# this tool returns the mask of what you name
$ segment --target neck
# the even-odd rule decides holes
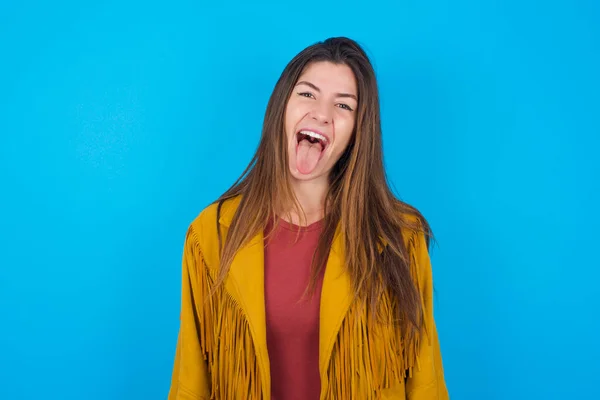
[[[283,218],[287,221],[297,225],[309,225],[320,220],[324,217],[324,203],[328,188],[328,183],[325,179],[321,180],[316,180],[306,181],[292,180],[292,187],[296,196],[305,215],[306,219],[304,222],[302,219],[302,215],[299,215],[293,210],[290,215],[290,220],[287,218]]]

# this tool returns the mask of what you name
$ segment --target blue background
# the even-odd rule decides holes
[[[240,174],[256,148],[267,98],[286,63],[305,46],[330,36],[347,35],[361,42],[371,55],[380,83],[385,153],[390,179],[402,199],[420,208],[431,223],[439,243],[432,253],[436,292],[436,312],[449,390],[453,399],[600,399],[599,367],[598,232],[600,195],[598,151],[600,147],[600,4],[594,0],[528,1],[445,0],[380,2],[237,2],[167,1],[45,2],[4,0],[0,6],[0,399],[165,399],[168,390],[178,324],[181,250],[187,224]]]

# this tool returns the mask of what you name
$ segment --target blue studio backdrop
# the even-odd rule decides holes
[[[596,0],[570,0],[306,2],[106,1],[2,1],[0,9],[0,399],[38,400],[166,399],[178,326],[182,244],[189,222],[238,177],[256,149],[267,99],[284,65],[304,47],[326,37],[342,35],[357,39],[371,55],[380,84],[386,166],[398,196],[419,208],[431,222],[437,241],[432,256],[436,292],[435,307],[450,397],[463,400],[600,398],[599,373],[598,263],[600,106],[600,6]]]

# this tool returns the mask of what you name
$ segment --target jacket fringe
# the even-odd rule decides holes
[[[401,336],[398,325],[391,322],[386,324],[375,321],[376,316],[371,312],[369,307],[364,305],[360,308],[357,304],[350,308],[342,323],[337,339],[334,345],[327,373],[328,378],[327,399],[360,399],[368,400],[381,398],[381,390],[401,384],[408,377],[412,377],[413,369],[419,367],[418,349],[424,333],[427,336],[428,322],[424,317],[422,328],[419,334]],[[421,288],[416,257],[419,243],[416,232],[407,242],[410,256],[410,270],[420,295]],[[392,303],[388,295],[383,295],[378,305],[384,317],[392,317]],[[421,295],[421,305],[424,310],[424,300]]]
[[[398,325],[377,323],[368,307],[360,307],[356,304],[350,308],[341,325],[331,356],[327,371],[328,381],[325,399],[359,399],[363,400],[378,399],[382,390],[402,383],[407,377],[411,377],[414,368],[419,368],[418,349],[423,334],[428,332],[428,321],[424,319],[421,334],[401,337]],[[198,309],[202,351],[211,377],[211,399],[263,399],[258,362],[247,319],[240,307],[230,295],[221,286],[210,296],[214,280],[196,241],[194,254],[197,258],[199,286],[205,304],[198,304]],[[415,234],[408,239],[411,272],[420,294],[421,290],[416,257],[419,243]],[[391,315],[392,303],[388,296],[383,296],[380,303],[384,315]],[[422,308],[424,303],[421,297]]]
[[[201,250],[196,242],[194,253],[197,257],[199,287],[201,294],[200,298],[204,298],[204,304],[198,304],[201,345],[202,352],[207,363],[211,381],[211,400],[234,399],[264,399],[255,349],[247,320],[241,308],[222,286],[212,293],[214,278],[204,260]]]

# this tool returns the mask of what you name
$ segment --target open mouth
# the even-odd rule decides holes
[[[325,149],[328,143],[328,139],[325,136],[315,132],[307,130],[302,130],[297,133],[297,143],[300,144],[304,140],[308,141],[311,144],[319,144],[321,148],[321,153]]]
[[[301,173],[306,175],[315,171],[319,162],[323,157],[325,150],[329,143],[328,137],[320,133],[305,129],[303,129],[297,132],[296,161],[297,170]]]

